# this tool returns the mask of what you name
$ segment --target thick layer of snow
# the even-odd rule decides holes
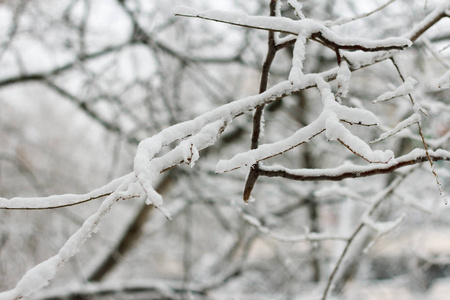
[[[297,37],[294,47],[293,53],[292,66],[291,70],[289,74],[289,79],[292,84],[299,84],[301,79],[303,76],[303,62],[305,58],[306,52],[306,45],[305,47],[307,35],[306,31],[302,31]]]
[[[349,89],[349,84],[351,76],[351,72],[348,65],[346,61],[342,61],[339,67],[339,68],[336,80],[337,80],[338,88],[337,96],[340,97],[346,97]]]

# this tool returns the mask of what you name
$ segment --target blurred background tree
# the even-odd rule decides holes
[[[251,195],[256,201],[247,205],[241,200],[248,170],[219,174],[214,172],[217,161],[249,149],[253,125],[252,113],[233,120],[215,145],[203,151],[195,167],[179,166],[164,173],[156,186],[173,218],[170,222],[155,209],[136,200],[120,202],[102,223],[101,229],[58,274],[49,287],[39,293],[35,299],[264,299],[318,299],[331,284],[335,296],[344,299],[380,299],[388,295],[401,299],[448,296],[450,252],[448,208],[444,205],[429,165],[425,163],[399,169],[388,174],[337,181],[297,181],[259,176]],[[267,53],[267,31],[173,16],[174,7],[181,4],[201,9],[239,10],[249,15],[269,15],[276,1],[263,0],[247,1],[226,0],[216,1],[65,0],[11,1],[0,3],[0,195],[4,198],[87,192],[131,171],[138,142],[172,125],[188,120],[222,105],[260,92],[261,68]],[[438,86],[439,79],[450,69],[449,53],[450,27],[445,14],[414,39],[413,46],[403,51],[394,64],[388,59],[361,69],[354,66],[348,95],[342,99],[344,105],[369,109],[380,118],[380,125],[372,128],[347,126],[367,142],[373,141],[413,113],[410,96],[405,95],[388,102],[373,104],[372,100],[402,84],[398,69],[417,80],[412,98],[429,113],[422,117],[421,128],[429,149],[449,149],[450,125],[449,91]],[[0,291],[11,289],[29,268],[55,254],[68,238],[100,204],[99,199],[78,206],[40,211],[0,211]],[[404,35],[440,5],[441,1],[349,1],[302,1],[304,16],[321,22],[341,36],[379,39]],[[264,114],[265,129],[260,143],[271,143],[288,137],[317,118],[322,108],[318,91],[310,87],[265,106]],[[364,161],[337,143],[329,143],[324,135],[266,162],[294,169],[326,169]],[[370,145],[374,149],[391,149],[397,157],[424,146],[417,125],[413,125],[392,137]],[[308,41],[303,73],[320,73],[337,67],[336,52],[319,43]],[[276,55],[270,67],[268,87],[287,79],[291,69],[293,42],[288,43]],[[385,235],[375,232],[363,214],[379,197],[383,197],[371,218],[383,222],[403,221],[395,230]],[[437,161],[434,165],[443,187],[447,192],[450,181],[447,162]],[[291,5],[282,0],[281,15],[297,20]]]

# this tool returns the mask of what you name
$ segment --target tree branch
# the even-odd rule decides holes
[[[292,180],[303,181],[340,181],[347,178],[356,178],[365,177],[383,174],[388,174],[400,168],[421,163],[428,161],[428,157],[424,150],[420,149],[416,149],[408,154],[402,156],[386,164],[380,164],[363,166],[357,165],[342,166],[331,169],[307,169],[293,170],[281,167],[275,167],[261,166],[260,171],[260,176],[273,177],[280,177]],[[437,152],[429,151],[430,157],[433,161],[450,161],[450,153],[443,150],[438,150]]]

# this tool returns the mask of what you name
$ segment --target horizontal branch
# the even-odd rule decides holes
[[[73,206],[104,197],[112,194],[123,181],[135,175],[132,172],[122,177],[116,179],[104,186],[85,194],[74,194],[54,195],[46,197],[17,197],[9,199],[0,198],[0,209],[30,210],[47,209],[52,209]]]
[[[260,166],[259,174],[262,176],[271,177],[280,177],[293,180],[302,181],[340,181],[347,178],[354,178],[365,177],[382,174],[388,174],[400,168],[428,161],[428,158],[425,150],[421,149],[416,149],[407,154],[392,160],[386,164],[372,164],[363,166],[359,165],[343,165],[335,168],[325,169],[301,169],[295,170],[282,167],[278,167]],[[429,151],[430,158],[434,161],[450,161],[450,152],[443,150],[438,150],[436,151]]]
[[[335,49],[371,51],[401,50],[411,45],[411,41],[405,38],[390,38],[379,40],[371,40],[362,38],[344,37],[339,37],[332,31],[320,23],[310,19],[294,20],[283,17],[249,16],[242,13],[220,11],[214,10],[205,11],[201,12],[191,8],[185,7],[177,7],[174,11],[175,15],[179,16],[199,18],[249,28],[273,31],[288,34],[299,35],[302,31],[306,31],[309,37],[319,40],[329,47]]]

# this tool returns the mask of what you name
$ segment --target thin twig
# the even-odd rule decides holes
[[[426,142],[423,132],[420,120],[420,118],[418,122],[417,121],[418,131],[420,136],[423,144],[428,161],[430,165],[431,171],[435,179],[439,192],[440,195],[443,199],[446,206],[448,203],[445,193],[442,188],[442,185],[438,176],[434,168],[433,160],[432,159],[429,152],[427,143]],[[402,82],[405,82],[406,80],[405,76],[403,75],[402,71],[396,61],[395,57],[392,57],[391,60],[395,67]],[[411,93],[408,94],[410,100],[413,107],[413,109],[415,109],[416,103]]]
[[[354,17],[348,18],[339,19],[335,21],[331,21],[325,22],[325,26],[329,26],[328,27],[346,24],[352,22],[369,16],[379,11],[380,11],[389,5],[396,1],[397,0],[391,0],[369,12],[365,13],[359,15]]]

